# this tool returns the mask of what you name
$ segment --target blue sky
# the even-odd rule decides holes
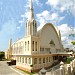
[[[70,33],[75,33],[75,8],[74,3],[75,5],[75,0],[33,0],[33,4],[35,17],[37,21],[38,26],[38,30],[43,27],[44,24],[48,22],[52,23],[57,28],[61,31],[62,41],[62,42],[64,46],[64,47],[68,47],[73,48],[73,47],[70,42],[73,40],[75,40],[75,37],[69,36]],[[26,19],[27,19],[29,14],[29,10],[30,0],[0,0],[0,50],[6,50],[8,47],[10,37],[11,38],[13,39],[13,43],[14,42],[19,38],[20,38],[24,37],[25,33],[25,27]]]

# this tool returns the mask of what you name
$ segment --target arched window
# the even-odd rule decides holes
[[[29,58],[29,64],[31,64],[31,58]]]
[[[20,63],[21,61],[21,56],[20,58]]]
[[[29,50],[29,40],[28,42],[28,52]]]
[[[48,62],[48,56],[46,59],[46,62]]]
[[[49,63],[50,61],[50,56],[49,58]]]
[[[37,58],[34,58],[34,64],[37,64]]]
[[[32,45],[33,45],[32,49],[34,52],[34,42],[33,40]]]
[[[25,43],[25,52],[26,50],[26,41]]]
[[[37,42],[35,42],[35,48],[37,52]]]
[[[25,63],[27,63],[27,58],[25,58]]]
[[[41,64],[41,58],[39,58],[39,64]]]
[[[24,63],[24,57],[22,57],[22,63]]]
[[[45,63],[45,58],[43,58],[43,63]]]

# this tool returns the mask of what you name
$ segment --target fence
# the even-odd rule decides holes
[[[75,59],[71,61],[71,63],[70,64],[67,64],[66,65],[63,62],[60,63],[60,66],[59,65],[52,68],[52,69],[50,69],[46,72],[46,70],[43,71],[45,73],[40,75],[75,75]],[[45,71],[45,72],[44,71]]]
[[[61,61],[59,69],[53,70],[52,70],[49,72],[50,71],[46,72],[46,75],[75,75],[75,59],[73,60],[72,60],[70,64],[66,64],[66,65],[62,62]]]

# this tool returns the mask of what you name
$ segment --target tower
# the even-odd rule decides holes
[[[12,44],[12,38],[10,38],[9,43],[9,48],[11,48]]]
[[[59,38],[61,42],[61,34],[59,29]]]
[[[32,0],[30,2],[30,13],[28,18],[26,22],[26,33],[25,31],[26,36],[27,36],[31,35],[36,36],[37,30],[37,25],[36,21],[34,17],[34,12],[33,7]]]

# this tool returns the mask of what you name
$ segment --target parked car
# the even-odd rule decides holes
[[[11,66],[11,64],[12,66],[11,61],[9,61],[7,62],[8,66]]]
[[[9,66],[14,65],[16,65],[16,60],[10,60],[12,61],[8,61],[7,63]]]

